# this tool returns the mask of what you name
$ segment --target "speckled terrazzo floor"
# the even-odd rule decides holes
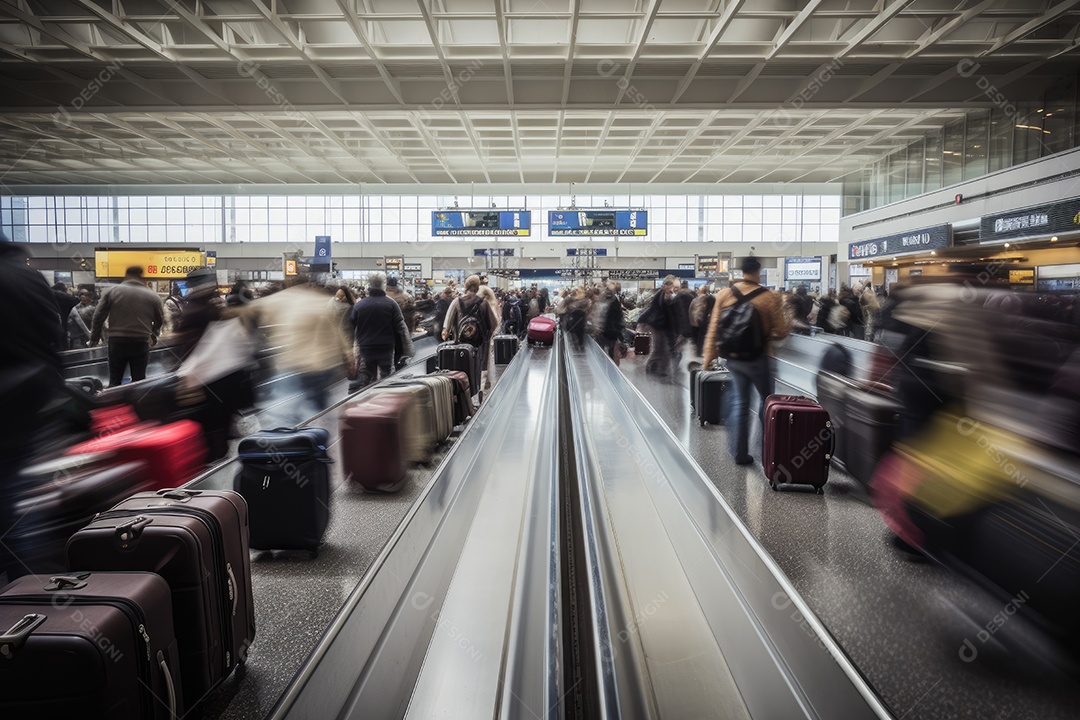
[[[1033,662],[977,641],[978,626],[987,624],[1003,607],[935,566],[911,560],[888,544],[888,531],[855,481],[834,470],[823,496],[797,490],[771,492],[759,464],[738,467],[730,460],[724,427],[700,426],[691,416],[686,373],[664,380],[644,373],[644,359],[627,358],[620,367],[672,428],[747,527],[769,552],[865,676],[898,717],[904,720],[940,720],[955,718],[1061,719],[1080,717],[1080,686]],[[973,662],[960,660],[960,647],[968,637],[980,648]],[[761,447],[759,434],[751,436],[751,447]]]

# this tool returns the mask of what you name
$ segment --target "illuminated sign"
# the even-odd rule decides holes
[[[182,279],[191,271],[206,266],[203,252],[195,250],[157,251],[101,250],[95,250],[95,272],[98,278],[122,278],[128,267],[138,266],[143,268],[143,276],[147,279]]]
[[[295,276],[298,274],[297,261],[295,260],[285,260],[285,268],[284,272],[286,276]]]
[[[384,267],[387,272],[394,271],[401,271],[404,262],[402,257],[384,257]]]
[[[548,211],[548,236],[647,236],[647,210],[620,210],[605,208],[580,210],[573,209]]]
[[[504,236],[529,237],[531,232],[531,211],[523,210],[499,210],[495,209],[467,210],[452,209],[432,211],[432,236]]]
[[[1009,284],[1031,285],[1035,285],[1035,273],[1034,269],[1009,269]]]
[[[982,217],[980,225],[980,240],[992,240],[1080,231],[1080,198],[1071,198],[1054,203],[1017,210],[1002,214]]]
[[[785,258],[785,280],[789,282],[796,281],[820,281],[822,272],[822,259],[819,255],[815,257]]]
[[[851,243],[849,247],[849,260],[857,260],[870,259],[881,256],[893,256],[908,253],[915,253],[949,247],[951,243],[951,225],[944,224],[866,241]]]

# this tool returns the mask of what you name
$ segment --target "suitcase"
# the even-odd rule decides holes
[[[454,417],[455,425],[459,425],[465,422],[472,416],[474,409],[471,399],[469,381],[466,373],[459,371],[446,370],[436,372],[451,378],[454,382],[453,388],[454,392]]]
[[[455,426],[455,406],[454,401],[455,381],[447,375],[436,374],[388,382],[386,387],[393,387],[409,385],[420,385],[428,388],[430,395],[430,404],[433,412],[435,439],[435,445],[441,443],[449,437]]]
[[[528,324],[527,337],[529,342],[541,345],[552,345],[554,341],[554,336],[556,324],[555,320],[545,316],[541,316],[532,319]]]
[[[431,356],[427,358],[426,363],[426,373],[429,374],[435,373],[438,369],[438,354],[436,354]]]
[[[245,657],[255,632],[249,549],[247,503],[235,492],[172,490],[136,494],[102,514],[68,541],[67,552],[69,567],[94,571],[132,570],[154,572],[163,577],[171,589],[175,632],[177,637],[184,706],[190,708],[220,684]]]
[[[185,715],[170,588],[159,575],[145,572],[115,573],[80,572],[54,577],[27,576],[8,585],[0,594],[0,717],[15,720],[30,718],[77,718],[81,720],[174,720]]]
[[[95,396],[102,392],[104,387],[101,380],[92,376],[83,376],[81,377],[65,379],[65,384],[69,387],[91,396]]]
[[[164,425],[146,422],[135,424],[78,444],[68,450],[68,455],[78,455],[111,452],[116,454],[117,462],[145,462],[151,469],[154,488],[169,488],[179,486],[192,479],[203,470],[207,455],[207,450],[202,428],[198,423],[191,420],[182,420]],[[95,422],[99,421],[100,416],[95,416]]]
[[[833,427],[828,414],[817,402],[801,396],[772,395],[766,398],[763,423],[764,428],[762,458],[765,474],[774,490],[781,484],[810,484],[820,493],[827,480],[834,439]]]
[[[421,464],[429,462],[436,445],[440,442],[437,420],[431,390],[424,385],[409,383],[396,383],[382,386],[372,397],[376,397],[386,393],[402,396],[407,409],[403,418],[403,431],[405,439],[404,458],[406,462]]]
[[[250,545],[253,550],[306,550],[316,557],[329,521],[330,491],[329,465],[332,461],[327,452],[329,433],[323,428],[280,428],[253,434],[243,439],[238,446],[241,468],[234,479],[234,489],[247,501],[250,518]]]
[[[98,406],[126,405],[133,406],[140,419],[147,421],[169,422],[187,417],[189,412],[182,409],[178,401],[179,377],[173,372],[122,385],[104,389],[95,396]]]
[[[140,461],[115,464],[111,454],[70,456],[24,468],[17,481],[25,488],[14,504],[14,514],[19,520],[3,540],[30,573],[64,573],[67,569],[65,546],[71,535],[93,520],[95,514],[107,510],[134,493],[154,489],[149,465]]]
[[[878,463],[888,450],[897,434],[899,426],[901,407],[888,388],[878,383],[860,383],[829,372],[820,372],[817,377],[817,400],[830,415],[835,435],[835,442],[832,460],[868,490]]]
[[[510,363],[516,354],[519,346],[519,341],[516,335],[509,334],[495,336],[494,341],[494,356],[496,365],[506,365]]]
[[[633,344],[635,355],[648,355],[651,349],[651,335],[644,333],[637,333],[634,337],[634,342]]]
[[[438,367],[442,370],[453,370],[465,372],[468,376],[470,385],[470,397],[479,393],[481,381],[481,371],[480,350],[473,345],[467,344],[444,343],[438,347]]]
[[[396,492],[405,484],[407,470],[404,453],[406,442],[404,429],[409,419],[407,415],[416,409],[410,406],[410,397],[399,393],[380,393],[362,402],[345,408],[341,420],[341,458],[345,477],[367,490],[381,492]]]
[[[715,425],[721,425],[725,423],[727,393],[732,381],[730,372],[725,368],[715,370],[696,370],[691,373],[693,404],[701,427],[707,423]]]

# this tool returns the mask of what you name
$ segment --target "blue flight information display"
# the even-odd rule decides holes
[[[531,211],[523,210],[463,210],[455,209],[432,211],[432,236],[502,236],[529,237],[531,229]]]
[[[548,236],[647,236],[647,210],[621,210],[605,208],[603,209],[569,210],[548,211]]]

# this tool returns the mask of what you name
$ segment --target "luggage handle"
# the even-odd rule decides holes
[[[199,494],[199,491],[193,491],[180,488],[175,488],[158,491],[158,495],[164,498],[175,500],[182,502],[186,502],[195,497]]]
[[[158,663],[163,673],[166,687],[169,709],[169,716],[170,720],[175,720],[177,708],[176,699],[176,694],[172,674],[162,651],[159,650],[157,656]]]
[[[88,572],[74,574],[57,576],[51,577],[49,582],[43,589],[48,592],[61,591],[67,589],[81,589],[87,586],[85,579],[91,574]]]
[[[26,615],[0,636],[0,657],[10,660],[14,657],[14,652],[22,647],[29,635],[47,619],[46,615],[34,613]]]
[[[229,584],[229,596],[232,602],[232,617],[236,616],[238,597],[238,589],[233,569],[231,563],[226,563],[226,568]]]
[[[152,518],[148,518],[144,516],[137,516],[137,517],[116,527],[114,532],[115,538],[122,549],[127,549],[131,543],[135,541],[140,537],[143,530],[152,522]]]

